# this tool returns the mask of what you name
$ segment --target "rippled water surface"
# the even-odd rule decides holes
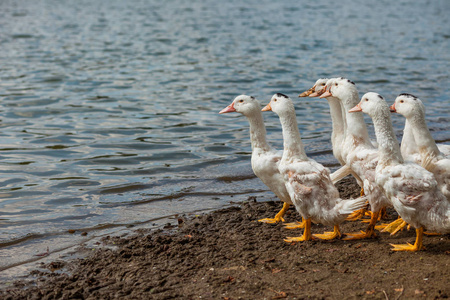
[[[330,137],[331,125],[326,100],[297,100],[296,95],[310,87],[318,77],[346,76],[356,82],[360,95],[369,91],[379,92],[392,102],[402,91],[415,94],[427,104],[427,119],[433,135],[440,142],[449,142],[449,98],[450,36],[449,1],[377,1],[370,3],[363,1],[251,1],[136,1],[19,1],[0,1],[0,261],[0,269],[28,260],[39,252],[67,247],[86,238],[68,234],[69,229],[89,232],[89,237],[131,225],[150,224],[164,217],[216,208],[253,196],[270,199],[274,196],[252,173],[250,165],[250,146],[247,121],[240,114],[217,115],[238,94],[251,94],[265,103],[277,91],[295,98],[300,129],[309,155],[330,168],[338,165],[331,153]],[[272,112],[265,115],[270,142],[277,148],[282,148],[279,121]],[[398,116],[392,116],[400,138],[404,120]]]

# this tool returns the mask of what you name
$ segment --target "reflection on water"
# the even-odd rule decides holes
[[[274,92],[282,92],[294,98],[318,78],[326,76],[346,76],[356,82],[361,95],[368,91],[377,91],[392,101],[401,91],[415,94],[426,102],[430,128],[436,140],[445,142],[450,140],[448,129],[449,85],[449,20],[446,13],[450,7],[449,1],[434,1],[424,5],[413,1],[361,3],[345,1],[331,7],[326,0],[308,5],[293,1],[278,3],[270,1],[220,3],[213,1],[108,1],[1,1],[0,6],[0,134],[0,240],[2,268],[9,262],[24,261],[36,251],[46,250],[43,241],[51,238],[54,249],[80,239],[68,236],[67,229],[81,229],[101,234],[101,229],[136,224],[146,224],[165,216],[220,207],[235,199],[255,195],[263,199],[274,197],[253,175],[250,166],[250,147],[247,121],[240,115],[219,116],[218,112],[238,94],[251,94],[266,103]],[[307,152],[311,157],[331,167],[337,166],[330,149],[331,125],[326,101],[315,99],[297,100],[297,116]],[[282,148],[279,122],[274,114],[265,114],[269,138],[275,147]],[[402,118],[393,116],[397,132],[401,136]]]

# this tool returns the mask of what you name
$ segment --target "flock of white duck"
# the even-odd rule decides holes
[[[332,123],[331,141],[334,155],[342,167],[331,175],[329,169],[306,156],[297,123],[294,104],[288,96],[278,93],[272,97],[270,103],[261,110],[261,104],[252,96],[241,95],[219,113],[238,112],[247,117],[250,124],[250,134],[252,149],[251,165],[255,174],[285,205],[275,217],[259,220],[268,223],[284,221],[283,216],[292,203],[302,217],[304,221],[287,224],[285,228],[304,228],[303,236],[286,238],[285,242],[307,241],[315,238],[324,239],[341,238],[339,224],[348,219],[354,220],[366,214],[370,215],[370,221],[366,230],[359,233],[346,233],[346,240],[369,238],[375,236],[374,228],[394,234],[408,224],[416,229],[416,239],[414,244],[392,245],[394,251],[417,251],[423,249],[422,240],[424,229],[438,233],[450,233],[450,145],[437,145],[429,132],[425,119],[425,108],[421,100],[410,94],[400,94],[390,108],[381,95],[371,92],[367,93],[360,99],[355,85],[352,81],[342,78],[319,79],[312,88],[302,93],[299,97],[325,97],[329,104]],[[282,128],[284,151],[273,150],[267,142],[265,125],[261,111],[271,111],[278,114]],[[351,173],[361,187],[361,197],[354,199],[341,199],[334,184]],[[406,118],[403,138],[400,147],[395,135],[391,121],[391,112],[397,112]],[[390,224],[375,226],[388,205],[397,211],[399,219]],[[333,232],[311,235],[311,221],[333,227]],[[371,141],[361,111],[372,117],[377,143]],[[364,211],[368,200],[370,211]]]

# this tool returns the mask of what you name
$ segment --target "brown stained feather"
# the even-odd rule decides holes
[[[364,143],[364,139],[361,137],[352,136],[352,143],[354,147],[355,147]]]
[[[304,185],[298,182],[297,180],[293,179],[296,183],[294,186],[295,189],[297,193],[305,195],[311,194],[312,190],[312,188]]]
[[[407,201],[409,205],[419,202],[422,199],[423,195],[424,194],[420,194],[418,195],[410,196],[406,196],[405,198]]]
[[[295,189],[297,193],[305,195],[309,194],[312,192],[312,188],[305,185],[294,175],[297,174],[293,171],[288,171],[288,176],[291,180],[292,182],[296,183],[294,186]]]
[[[324,190],[326,190],[327,185],[326,182],[328,182],[328,177],[327,179],[328,175],[327,177],[326,172],[325,170],[319,173],[320,177],[320,179],[318,183],[319,187]]]

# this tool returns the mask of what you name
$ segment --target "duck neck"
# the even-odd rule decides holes
[[[345,134],[345,121],[343,118],[343,114],[342,108],[338,99],[333,97],[329,97],[327,98],[330,108],[330,113],[332,121],[332,138],[333,148],[335,148],[335,143],[339,143],[339,141],[342,141]]]
[[[346,136],[351,137],[359,143],[372,147],[373,147],[371,143],[366,125],[364,121],[363,113],[359,112],[349,113],[349,110],[353,108],[353,107],[359,103],[358,99],[354,99],[351,103],[343,104],[345,111],[346,120],[347,124],[346,129]]]
[[[400,148],[395,135],[391,121],[390,115],[390,111],[387,105],[383,110],[379,111],[376,115],[372,116],[373,121],[378,145],[378,164],[385,165],[394,165],[404,163],[403,158],[401,155]]]
[[[293,158],[303,160],[307,160],[307,158],[301,138],[296,119],[295,112],[289,112],[280,115],[280,122],[282,126],[282,130],[284,143],[284,150],[282,160],[284,161],[289,160]]]
[[[427,155],[438,156],[440,152],[433,138],[430,133],[426,123],[424,114],[425,113],[421,112],[408,119],[408,123],[409,123],[413,133],[415,141],[421,156]]]
[[[410,123],[409,122],[407,118],[405,121],[405,126],[403,131],[403,135],[401,143],[401,152],[403,157],[412,155],[418,152],[417,146]]]
[[[270,150],[270,147],[267,142],[266,137],[266,129],[264,123],[263,117],[261,112],[257,112],[259,113],[255,113],[248,117],[249,122],[250,126],[250,136],[252,148],[253,151],[256,148],[261,148],[261,149],[266,151]]]

